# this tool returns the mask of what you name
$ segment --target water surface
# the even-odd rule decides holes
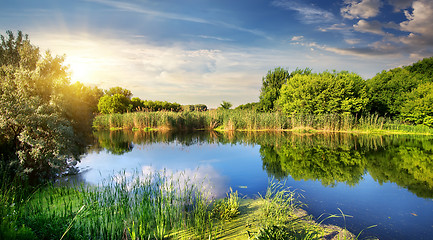
[[[122,171],[128,174],[136,172],[145,173],[163,170],[170,174],[182,174],[197,182],[205,182],[211,190],[214,197],[224,197],[230,187],[247,197],[254,197],[265,192],[270,179],[286,181],[286,185],[298,190],[305,198],[301,200],[309,206],[305,209],[316,218],[323,214],[337,214],[341,211],[354,217],[344,219],[333,219],[326,222],[346,227],[355,234],[372,225],[379,225],[365,231],[362,236],[375,236],[381,239],[431,239],[433,232],[433,137],[404,135],[378,136],[343,134],[328,134],[300,135],[289,133],[231,133],[197,132],[191,133],[127,132],[95,132],[96,141],[78,166],[82,171],[79,176],[85,182],[96,184]]]

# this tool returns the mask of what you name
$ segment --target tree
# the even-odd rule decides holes
[[[278,100],[278,104],[282,111],[290,114],[295,113],[320,114],[327,113],[360,113],[365,110],[368,100],[365,81],[359,75],[342,71],[344,72],[326,72],[318,74],[301,75],[297,74],[290,79],[287,83],[282,86],[280,99]]]
[[[131,101],[125,96],[121,94],[115,94],[111,96],[107,95],[104,96],[99,99],[98,108],[99,112],[105,114],[120,113],[124,113],[132,109]]]
[[[423,124],[430,127],[433,127],[433,83],[426,83],[420,85],[410,93],[407,96],[407,101],[402,104],[401,111],[401,115],[403,120],[411,123],[419,124]]]
[[[371,113],[377,113],[382,116],[387,115],[392,117],[399,116],[401,107],[406,100],[406,94],[417,86],[416,79],[410,77],[410,72],[405,69],[401,68],[397,68],[387,71],[383,71],[371,79],[367,81],[367,85],[369,90],[370,99],[369,108]]]
[[[273,70],[268,71],[266,77],[262,78],[262,85],[261,92],[259,98],[258,109],[265,112],[273,111],[277,110],[278,105],[277,102],[280,96],[280,91],[282,86],[289,81],[293,76],[298,75],[307,75],[311,74],[312,70],[308,68],[302,69],[297,68],[297,69],[289,74],[288,70],[278,67]]]
[[[265,77],[262,78],[262,85],[261,92],[259,97],[260,101],[259,101],[262,111],[268,112],[269,111],[273,111],[276,105],[275,102],[279,98],[281,86],[285,83],[290,75],[288,71],[280,67],[278,67],[272,71],[270,70]]]
[[[111,96],[115,95],[116,94],[120,94],[126,97],[126,98],[131,99],[132,95],[132,92],[130,90],[119,87],[113,87],[111,88],[105,92],[106,95]]]
[[[0,73],[0,146],[2,150],[0,158],[2,164],[6,164],[13,167],[14,173],[34,179],[43,179],[52,178],[72,167],[74,162],[79,159],[80,151],[76,142],[74,129],[65,111],[61,107],[65,103],[64,90],[69,84],[69,76],[67,68],[63,66],[63,57],[53,57],[48,51],[43,58],[36,47],[32,46],[27,38],[23,38],[20,31],[16,40],[8,30],[9,37],[8,41],[2,36],[2,45],[0,55],[1,62]]]
[[[232,106],[233,105],[229,102],[225,101],[223,101],[220,105],[221,108],[227,110],[231,108]]]
[[[396,68],[387,71],[383,71],[371,79],[367,81],[368,89],[371,100],[369,106],[370,112],[393,117],[400,118],[401,111],[410,96],[412,91],[417,88],[420,84],[424,84],[429,82],[433,82],[433,57],[429,58],[426,58],[409,66]]]
[[[250,110],[257,111],[259,106],[259,103],[257,102],[251,102],[253,103],[248,103],[240,105],[234,109],[243,110]]]

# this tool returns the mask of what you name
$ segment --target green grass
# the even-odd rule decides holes
[[[346,114],[332,114],[312,115],[308,114],[288,115],[281,112],[266,113],[244,110],[211,110],[203,112],[194,111],[184,112],[170,112],[166,111],[154,112],[137,112],[121,114],[114,114],[100,115],[95,118],[93,124],[94,128],[99,129],[129,129],[144,130],[148,129],[169,130],[205,130],[228,131],[238,130],[241,131],[291,131],[303,133],[313,133],[318,131],[327,132],[355,132],[378,133],[414,133],[433,134],[433,129],[422,125],[407,125],[401,122],[392,120],[376,115],[369,115],[360,117]]]
[[[20,193],[19,186],[2,184],[1,193],[0,239],[320,239],[325,236],[336,232],[335,228],[331,230],[315,221],[301,209],[304,205],[298,198],[298,194],[278,182],[270,182],[265,196],[261,196],[257,199],[240,199],[237,192],[230,191],[224,199],[210,199],[208,193],[201,191],[202,187],[192,183],[190,179],[183,177],[175,177],[164,172],[160,172],[143,176],[121,173],[99,186],[55,186],[51,185],[38,188],[25,196]],[[338,229],[337,234],[344,232],[344,229]]]
[[[198,239],[207,238],[212,232],[212,220],[208,209],[211,202],[201,190],[200,186],[196,186],[187,179],[176,178],[165,173],[156,173],[148,176],[130,178],[125,174],[121,175],[101,186],[88,186],[82,185],[73,187],[59,186],[47,186],[36,189],[28,198],[16,199],[19,192],[17,188],[2,192],[2,212],[0,226],[2,236],[10,236],[10,232],[19,229],[25,233],[33,234],[38,239],[129,239],[133,235],[140,239],[163,239],[174,235],[182,229],[194,229],[194,237]]]

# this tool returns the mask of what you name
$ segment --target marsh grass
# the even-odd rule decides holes
[[[211,201],[206,193],[201,190],[201,186],[194,184],[186,177],[169,175],[163,171],[139,177],[132,177],[125,173],[121,174],[99,186],[81,185],[72,187],[51,185],[38,188],[26,198],[16,199],[20,191],[16,188],[2,188],[0,233],[1,239],[15,239],[17,234],[23,235],[23,239],[155,239],[176,238],[177,233],[183,230],[192,232],[192,239],[200,239],[207,238],[212,235],[213,222],[211,218],[209,208]],[[18,230],[22,232],[10,235]]]
[[[416,133],[428,133],[433,134],[433,129],[422,125],[407,125],[402,122],[379,116],[375,114],[362,115],[362,116],[347,114],[323,114],[319,115],[305,114],[296,114],[290,115],[279,112],[264,113],[246,110],[212,110],[208,111],[195,111],[173,112],[166,111],[154,112],[137,112],[121,114],[115,114],[99,115],[94,119],[93,126],[97,129],[136,129],[143,130],[148,129],[171,130],[211,130],[232,131],[236,130],[249,131],[263,130],[284,131],[288,130],[302,132],[308,132],[323,131],[327,132],[350,131],[361,131],[365,132],[378,131],[390,131]]]

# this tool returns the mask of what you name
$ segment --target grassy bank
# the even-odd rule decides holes
[[[232,131],[230,130],[253,131],[264,131],[268,130],[281,131],[316,132],[316,131],[339,132],[356,132],[381,133],[385,132],[394,133],[414,133],[433,134],[433,129],[422,125],[408,125],[375,115],[371,115],[358,117],[353,115],[339,114],[307,115],[289,115],[279,112],[269,113],[265,113],[243,110],[210,110],[212,111],[200,112],[196,111],[188,112],[139,112],[120,114],[115,114],[99,115],[94,119],[93,126],[98,129],[134,129],[147,130],[151,129],[168,130],[199,130],[197,129]]]
[[[100,186],[45,186],[23,195],[19,185],[3,184],[0,190],[0,239],[282,239],[292,235],[291,239],[320,239],[326,236],[343,236],[347,239],[354,237],[342,228],[322,226],[301,210],[302,204],[297,198],[296,194],[278,183],[271,183],[266,194],[254,200],[240,199],[237,192],[229,191],[226,198],[217,200],[211,198],[200,186],[192,184],[189,179],[161,173],[156,173],[147,176],[131,177],[126,174],[121,174]]]

